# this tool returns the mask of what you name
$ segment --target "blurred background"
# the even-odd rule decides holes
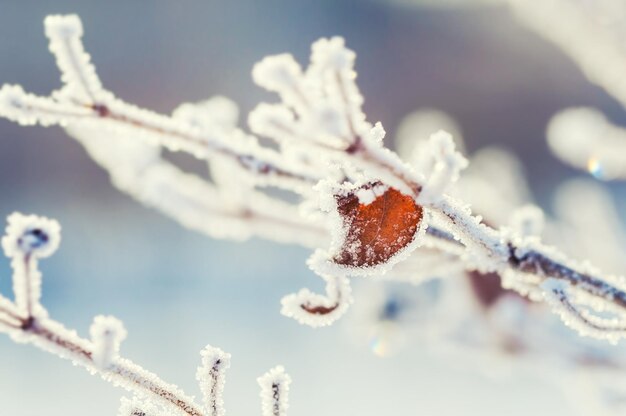
[[[350,320],[316,331],[279,315],[279,298],[304,286],[322,288],[305,265],[307,250],[255,240],[244,243],[213,240],[185,229],[113,189],[106,173],[88,158],[81,146],[57,128],[22,127],[0,118],[0,218],[16,210],[58,218],[64,228],[60,252],[43,262],[44,302],[52,316],[85,336],[94,314],[112,314],[124,321],[130,335],[122,347],[123,354],[193,394],[199,394],[194,378],[200,350],[207,342],[233,354],[224,397],[230,415],[260,414],[256,377],[275,365],[282,363],[293,377],[290,415],[477,415],[578,414],[560,391],[535,371],[478,372],[416,341],[394,355],[382,357],[348,328]],[[469,153],[493,143],[509,148],[522,159],[536,200],[550,212],[553,192],[560,183],[581,173],[567,167],[550,154],[545,139],[545,127],[554,113],[567,106],[591,105],[600,109],[617,123],[626,124],[626,115],[620,105],[599,88],[588,83],[576,65],[558,49],[521,25],[505,7],[435,9],[382,1],[226,0],[171,2],[0,0],[0,83],[21,83],[26,90],[45,95],[59,86],[59,75],[43,34],[42,20],[47,14],[78,13],[85,27],[85,44],[106,87],[126,100],[167,114],[182,101],[198,101],[219,93],[239,102],[243,115],[268,96],[252,83],[250,73],[253,64],[267,54],[290,52],[303,64],[308,61],[310,43],[322,36],[341,35],[357,54],[358,83],[366,99],[365,110],[372,121],[383,121],[390,146],[401,119],[418,108],[434,107],[449,113],[460,124]],[[61,415],[115,416],[121,391],[55,357],[0,337],[0,414],[10,416]],[[6,258],[0,262],[0,290],[10,292],[10,268]],[[626,193],[625,185],[610,184],[617,205],[623,213]],[[176,156],[177,162],[192,169],[202,169],[194,159]]]

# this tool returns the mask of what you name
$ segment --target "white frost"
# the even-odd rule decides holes
[[[126,337],[127,333],[122,322],[111,316],[104,316],[100,315],[95,317],[90,329],[91,340],[93,344],[92,356],[92,360],[95,366],[104,370],[108,368],[118,357],[121,343]]]
[[[257,380],[261,388],[262,412],[262,416],[286,416],[289,405],[288,398],[289,387],[291,383],[291,377],[287,374],[282,366],[277,366],[266,373]]]
[[[345,277],[325,275],[320,275],[326,282],[325,295],[314,293],[307,289],[302,289],[297,293],[286,296],[281,300],[282,306],[281,313],[286,316],[294,319],[303,324],[313,327],[318,327],[327,326],[331,324],[341,317],[347,310],[353,301],[349,280]]]

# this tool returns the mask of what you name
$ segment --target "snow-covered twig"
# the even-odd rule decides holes
[[[288,407],[288,393],[291,380],[290,376],[286,374],[283,367],[279,366],[274,368],[258,379],[258,382],[261,388],[262,412],[262,416],[286,416]]]
[[[623,321],[615,319],[600,318],[590,314],[585,310],[576,305],[572,300],[572,295],[568,293],[568,285],[555,279],[548,279],[541,284],[546,298],[554,307],[568,325],[577,330],[583,335],[592,335],[598,338],[605,338],[615,343],[626,334],[626,326]]]
[[[343,38],[321,39],[313,44],[310,64],[305,70],[288,54],[266,57],[252,69],[255,83],[279,95],[281,103],[262,103],[247,117],[252,132],[276,142],[278,149],[259,146],[259,141],[235,126],[236,107],[224,99],[179,107],[172,117],[156,114],[121,101],[102,88],[80,42],[82,28],[77,16],[53,16],[46,19],[46,30],[65,85],[49,97],[36,97],[13,85],[0,89],[0,115],[24,124],[59,124],[85,145],[92,157],[110,172],[115,184],[147,204],[155,207],[187,226],[216,237],[241,239],[256,235],[276,241],[295,243],[317,248],[308,264],[330,284],[326,298],[306,292],[287,299],[286,313],[306,323],[319,325],[321,316],[334,319],[345,310],[350,300],[347,276],[393,273],[393,267],[425,248],[441,250],[459,258],[466,269],[501,275],[508,286],[536,300],[542,299],[541,282],[551,278],[569,283],[572,292],[586,294],[596,300],[596,305],[626,309],[626,286],[621,279],[608,277],[583,264],[573,263],[555,250],[542,245],[529,229],[494,228],[472,213],[466,203],[449,195],[467,162],[455,149],[452,139],[444,133],[433,136],[426,148],[428,163],[411,166],[382,145],[385,132],[380,123],[370,124],[362,110],[363,99],[355,81],[355,53],[345,47]],[[160,147],[187,152],[212,163],[213,184],[185,173],[160,158]],[[297,204],[288,203],[262,192],[269,185],[293,191],[300,198]]]
[[[197,376],[203,395],[203,399],[205,407],[208,411],[210,416],[222,416],[225,414],[224,405],[222,397],[225,381],[225,372],[230,366],[230,354],[226,353],[218,348],[208,346],[201,352],[202,358],[202,364],[198,369]]]
[[[123,102],[103,88],[82,45],[82,24],[76,15],[47,17],[45,21],[46,34],[50,40],[50,49],[56,58],[64,86],[46,98],[25,93],[20,86],[5,85],[0,91],[0,114],[21,124],[60,125],[82,144],[94,160],[108,170],[115,185],[147,205],[158,209],[186,226],[219,238],[244,239],[256,234],[276,241],[314,246],[326,240],[323,228],[299,215],[295,207],[277,199],[268,198],[250,186],[245,187],[244,198],[234,199],[228,195],[229,191],[196,176],[183,172],[160,156],[161,147],[174,151],[183,151],[205,160],[217,155],[231,161],[229,176],[233,176],[232,168],[241,176],[252,175],[256,178],[255,184],[277,186],[298,192],[319,178],[319,172],[288,159],[269,149],[260,147],[254,138],[235,128],[237,110],[232,102],[220,98],[201,103],[181,105],[172,116],[161,115]]]
[[[286,296],[281,300],[282,306],[281,314],[293,318],[302,323],[314,327],[326,326],[331,324],[341,317],[345,313],[349,306],[353,301],[351,293],[351,288],[347,278],[343,276],[322,276],[326,282],[326,295],[316,294],[307,289],[302,289],[297,293]]]
[[[91,339],[80,338],[75,331],[66,328],[60,323],[49,318],[46,309],[40,304],[41,284],[41,274],[38,269],[38,259],[52,255],[60,243],[60,226],[56,221],[32,215],[26,216],[15,212],[9,217],[7,231],[2,243],[5,254],[12,259],[15,300],[11,301],[0,294],[0,331],[7,334],[17,343],[27,343],[71,361],[107,381],[121,387],[137,396],[133,401],[123,401],[120,416],[162,416],[169,415],[202,416],[219,416],[224,414],[222,395],[224,383],[224,371],[229,365],[230,355],[208,345],[202,352],[202,365],[198,370],[197,376],[204,398],[204,406],[197,404],[192,397],[187,395],[177,387],[162,380],[156,375],[119,355],[120,344],[126,335],[123,324],[113,317],[97,316],[91,328]],[[262,393],[263,403],[273,401],[276,395],[263,389]],[[286,385],[280,402],[286,403]],[[266,378],[276,373],[273,369]],[[288,376],[283,374],[284,380],[289,380]]]

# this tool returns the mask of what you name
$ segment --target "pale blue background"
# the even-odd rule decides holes
[[[320,287],[304,264],[308,251],[259,241],[244,244],[212,240],[185,229],[112,189],[106,176],[61,129],[24,128],[0,119],[0,218],[15,210],[44,214],[59,219],[63,226],[63,244],[58,254],[43,263],[45,303],[53,316],[85,335],[93,314],[112,314],[124,320],[130,334],[122,349],[125,355],[196,395],[195,376],[199,350],[208,342],[234,354],[225,390],[229,415],[260,414],[256,377],[278,363],[284,364],[293,377],[291,416],[325,415],[479,415],[576,414],[561,395],[537,377],[516,373],[495,381],[430,356],[417,344],[395,357],[381,360],[370,353],[366,344],[350,338],[343,325],[313,331],[279,315],[279,298],[304,286]],[[233,97],[246,111],[266,95],[251,84],[250,67],[266,54],[290,51],[301,61],[307,61],[310,43],[321,36],[342,35],[358,54],[359,83],[366,98],[365,109],[372,120],[381,120],[391,135],[402,117],[419,106],[434,106],[450,112],[461,124],[470,150],[500,142],[520,154],[529,169],[531,185],[540,201],[548,201],[556,185],[575,174],[550,156],[544,141],[544,128],[551,115],[567,105],[591,105],[599,107],[619,122],[626,123],[623,110],[601,90],[589,85],[575,66],[560,52],[520,26],[503,10],[437,11],[397,7],[374,1],[234,0],[208,1],[0,1],[0,82],[21,83],[29,91],[45,94],[59,85],[58,74],[43,35],[42,21],[45,14],[75,12],[81,15],[86,30],[85,43],[106,86],[126,100],[168,113],[180,102],[198,100],[217,93]],[[0,416],[71,415],[114,416],[121,392],[63,361],[0,337]],[[7,291],[10,273],[7,260],[0,261],[0,288]],[[614,186],[621,207],[624,186]],[[199,169],[192,159],[179,158],[180,162]]]

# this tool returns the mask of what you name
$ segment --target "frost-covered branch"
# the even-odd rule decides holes
[[[237,108],[231,101],[219,98],[196,104],[183,104],[170,116],[162,115],[125,103],[103,88],[82,45],[82,24],[76,15],[50,16],[45,20],[46,34],[50,41],[50,49],[55,56],[62,76],[63,86],[46,98],[25,93],[20,86],[5,85],[0,91],[0,114],[21,124],[60,125],[82,144],[94,160],[108,170],[115,185],[147,205],[158,209],[186,226],[219,238],[243,239],[256,235],[277,241],[314,246],[324,242],[326,237],[323,227],[299,215],[296,207],[255,190],[254,186],[278,186],[297,192],[305,190],[318,178],[319,172],[282,156],[270,149],[260,147],[254,138],[235,128]],[[214,184],[184,172],[163,159],[160,154],[162,147],[174,151],[184,151],[202,159],[210,159],[216,155],[231,163],[226,165],[221,160],[211,164]],[[241,182],[238,196],[219,183],[219,178],[234,176]],[[251,177],[256,179],[250,184]]]
[[[369,122],[362,110],[363,99],[355,81],[355,53],[345,47],[343,38],[321,39],[313,44],[310,65],[304,69],[288,54],[267,57],[253,67],[252,76],[257,84],[279,95],[279,103],[261,103],[247,118],[252,132],[274,142],[276,147],[262,147],[257,139],[236,127],[237,111],[233,103],[221,98],[198,104],[183,104],[170,116],[160,115],[123,102],[102,87],[80,41],[82,28],[77,16],[54,16],[46,18],[46,30],[65,85],[48,97],[32,96],[17,86],[4,86],[0,92],[0,115],[23,124],[59,124],[84,145],[92,157],[109,171],[116,186],[189,227],[219,238],[243,239],[254,235],[280,242],[297,243],[317,249],[307,263],[327,284],[325,297],[305,290],[284,299],[284,313],[312,326],[328,324],[344,313],[351,300],[348,277],[387,274],[393,276],[395,266],[424,252],[441,251],[468,270],[501,275],[506,286],[536,300],[543,299],[542,283],[549,278],[569,283],[568,294],[593,297],[596,312],[609,307],[626,310],[626,294],[622,280],[604,275],[586,265],[570,261],[555,250],[542,245],[536,235],[540,215],[520,215],[513,227],[495,227],[473,214],[466,203],[450,195],[468,161],[456,151],[452,138],[446,133],[436,133],[422,149],[415,165],[406,163],[382,144],[385,132],[381,124]],[[187,152],[210,163],[212,183],[181,171],[161,158],[160,147]],[[299,201],[290,204],[265,192],[269,185],[294,192]],[[103,337],[113,342],[105,350],[116,351],[112,337]]]
[[[230,355],[217,348],[208,346],[201,352],[202,358],[202,365],[198,368],[197,377],[202,391],[205,408],[210,416],[222,416],[225,414],[224,405],[222,397],[225,381],[225,372],[230,366]]]
[[[274,368],[257,380],[261,388],[262,412],[262,416],[286,416],[288,407],[288,393],[291,380],[290,376],[286,374],[283,367],[279,366]]]
[[[358,122],[345,121],[342,137],[348,137],[344,154],[339,156],[321,149],[329,158],[338,157],[351,169],[356,170],[355,179],[339,184],[328,183],[318,186],[323,195],[329,196],[327,202],[322,202],[322,209],[334,216],[337,225],[333,228],[342,230],[336,234],[329,250],[317,250],[308,264],[320,274],[339,275],[369,275],[389,271],[393,265],[402,261],[419,245],[429,245],[429,240],[444,241],[456,251],[459,245],[465,247],[462,256],[467,268],[486,272],[495,272],[503,276],[508,286],[538,301],[542,294],[541,284],[545,279],[554,278],[569,283],[576,293],[586,294],[596,300],[595,309],[600,312],[608,303],[622,310],[626,308],[626,294],[622,280],[602,275],[588,266],[569,261],[560,253],[539,243],[535,235],[541,223],[541,216],[534,208],[518,217],[517,231],[509,228],[494,229],[472,214],[468,207],[446,194],[468,162],[455,151],[451,138],[444,134],[436,134],[431,138],[429,151],[430,161],[417,167],[420,171],[407,165],[381,145],[384,131],[380,125],[372,126],[363,117],[357,117]],[[314,44],[311,68],[301,76],[300,82],[294,75],[302,72],[292,70],[292,77],[282,85],[287,89],[295,85],[307,85],[307,78],[320,60],[315,56],[325,49],[326,61],[336,63],[327,72],[346,70],[346,57],[352,59],[352,55],[340,52],[339,40],[331,40]],[[292,128],[308,115],[290,100],[275,83],[271,89],[279,92],[284,104],[276,106],[283,111],[290,109],[298,116],[292,119]],[[293,67],[293,61],[282,56],[278,60],[285,63],[285,67]],[[350,114],[361,113],[359,108],[350,107]],[[425,221],[427,225],[427,237],[421,237]],[[360,94],[348,102],[361,103]],[[359,94],[355,83],[352,92]]]
[[[544,290],[544,295],[567,324],[577,330],[583,335],[591,335],[598,338],[606,338],[614,342],[623,337],[626,330],[626,326],[622,320],[614,319],[600,318],[589,313],[575,304],[572,300],[573,296],[569,294],[567,285],[562,282],[555,279],[548,279],[541,285]]]
[[[280,157],[269,149],[261,148],[252,139],[241,134],[222,134],[216,129],[208,131],[200,125],[193,125],[188,122],[142,109],[122,101],[108,91],[104,90],[82,45],[82,24],[76,15],[64,16],[48,16],[45,21],[46,34],[50,41],[50,51],[55,55],[64,86],[49,97],[42,97],[25,93],[20,86],[5,86],[0,94],[4,116],[22,124],[65,125],[97,119],[110,129],[130,129],[130,133],[142,135],[144,139],[174,151],[183,151],[205,160],[212,154],[235,160],[243,169],[251,171],[255,174],[282,177],[299,181],[314,181],[317,177],[313,172]]]
[[[200,405],[174,385],[168,383],[119,354],[121,341],[126,337],[126,331],[121,321],[109,316],[96,316],[90,329],[91,339],[82,338],[74,331],[66,328],[60,323],[49,318],[46,309],[40,304],[41,288],[41,274],[38,269],[38,260],[54,253],[60,243],[60,227],[57,221],[32,215],[26,216],[15,212],[8,219],[6,234],[2,240],[2,246],[6,255],[12,259],[14,298],[13,302],[0,294],[0,331],[9,335],[15,342],[31,344],[43,350],[69,360],[87,369],[90,373],[99,375],[105,380],[134,394],[136,399],[123,401],[119,416],[169,416],[173,415],[198,416],[220,416],[224,415],[222,394],[224,385],[224,371],[229,367],[230,355],[208,345],[202,352],[202,365],[198,368],[197,376],[204,399],[204,406]],[[263,384],[261,395],[264,406],[276,399],[281,405],[279,415],[283,416],[286,406],[289,377],[281,372],[284,382],[279,399],[275,393],[267,390]],[[265,375],[265,379],[277,377],[275,368]]]

